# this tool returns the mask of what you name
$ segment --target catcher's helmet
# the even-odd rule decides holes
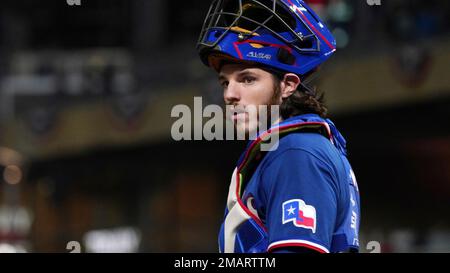
[[[320,18],[301,0],[214,0],[211,5],[202,29],[197,46],[202,61],[207,65],[219,71],[223,60],[231,59],[235,61],[261,64],[277,70],[303,75],[311,71],[323,62],[334,53],[336,45],[335,39]]]

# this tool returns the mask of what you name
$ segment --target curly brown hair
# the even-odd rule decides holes
[[[310,113],[316,114],[323,118],[327,117],[328,110],[325,104],[324,93],[318,92],[316,87],[309,87],[303,83],[313,75],[314,71],[300,77],[302,82],[297,89],[292,95],[287,98],[283,99],[283,100],[280,106],[280,113],[282,118],[286,119],[293,116]],[[280,92],[280,83],[283,78],[285,73],[281,72],[277,73],[271,70],[274,79],[275,89],[275,96],[278,96]]]

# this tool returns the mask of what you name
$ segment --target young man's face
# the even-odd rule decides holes
[[[255,118],[249,114],[249,110],[256,109],[260,106],[267,105],[278,105],[282,102],[280,89],[272,74],[264,70],[259,68],[241,64],[225,64],[222,68],[219,74],[219,82],[223,89],[223,93],[225,104],[232,106],[234,110],[239,113],[231,115],[231,120],[235,126],[237,132],[244,132],[246,135],[255,133],[258,128],[258,121],[259,117]],[[268,111],[270,111],[270,107],[267,107]]]

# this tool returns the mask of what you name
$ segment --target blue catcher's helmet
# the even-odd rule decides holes
[[[214,0],[211,5],[202,29],[197,46],[202,61],[207,65],[219,71],[223,60],[229,60],[253,63],[263,65],[273,69],[304,75],[318,66],[334,53],[336,46],[335,39],[320,18],[301,0]]]

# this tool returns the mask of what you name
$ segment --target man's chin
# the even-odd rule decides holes
[[[242,139],[243,135],[245,138],[245,140],[254,140],[257,132],[257,126],[251,126],[249,127],[248,123],[243,123],[245,122],[241,123],[235,124],[235,132],[237,133],[238,139]]]

